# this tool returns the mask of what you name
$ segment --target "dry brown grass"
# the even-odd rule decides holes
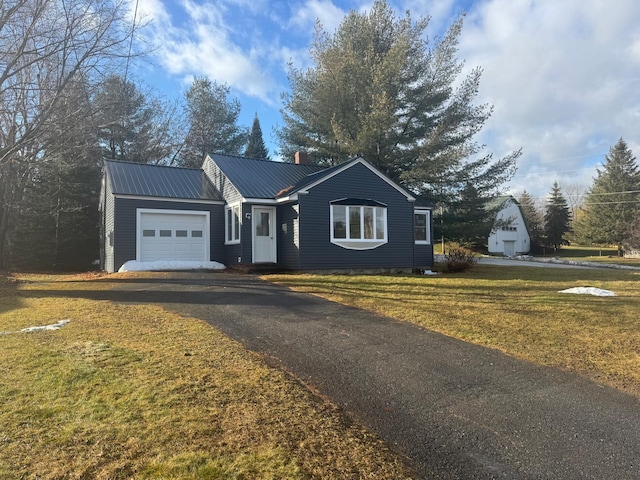
[[[334,406],[312,394],[288,375],[267,366],[263,360],[201,321],[172,314],[154,305],[129,305],[65,296],[65,290],[111,288],[108,279],[95,283],[92,276],[21,275],[2,279],[0,286],[0,332],[14,332],[29,326],[51,324],[66,317],[72,321],[60,330],[0,335],[0,479],[215,479],[408,478],[411,474],[377,437],[353,422]]]
[[[557,269],[524,267],[516,268],[477,266],[467,273],[437,276],[337,276],[291,275],[269,276],[269,280],[336,301],[414,323],[457,338],[503,351],[509,354],[538,363],[577,372],[600,382],[640,395],[640,272],[603,269]],[[592,286],[614,291],[618,296],[614,297],[563,294],[557,292],[575,286]]]

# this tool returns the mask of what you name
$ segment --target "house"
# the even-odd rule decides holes
[[[492,229],[488,238],[488,249],[489,253],[500,254],[507,256],[513,256],[530,252],[530,237],[521,207],[518,201],[512,196],[503,196],[497,198],[487,206],[493,210],[497,210],[496,217]]]
[[[266,264],[285,270],[409,270],[429,268],[433,261],[431,206],[419,206],[412,195],[360,157],[329,169],[308,164],[305,152],[298,152],[295,164],[216,154],[208,155],[200,170],[105,160],[100,201],[102,216],[102,266],[109,272],[117,271],[128,260],[148,261],[163,260],[216,261],[228,266]]]

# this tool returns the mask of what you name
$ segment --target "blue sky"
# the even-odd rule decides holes
[[[640,3],[636,0],[489,0],[473,1],[451,0],[389,0],[399,16],[408,9],[414,18],[428,15],[431,19],[427,32],[430,38],[441,36],[460,12],[467,12],[458,55],[468,69],[480,66],[484,71],[477,102],[494,104],[493,115],[478,138],[497,157],[521,147],[524,152],[518,163],[518,172],[508,186],[516,195],[525,190],[543,198],[557,179],[562,186],[590,186],[597,165],[601,164],[610,147],[622,136],[640,159]],[[281,93],[289,90],[286,75],[288,62],[302,68],[312,65],[307,51],[313,38],[315,20],[319,19],[327,31],[333,32],[349,10],[368,11],[373,2],[324,0],[286,1],[254,0],[138,0],[138,15],[150,24],[139,33],[154,49],[149,61],[135,69],[135,75],[169,97],[181,97],[194,76],[205,76],[229,86],[242,105],[240,124],[250,126],[255,112],[259,116],[266,143],[273,157],[277,148],[273,128],[280,123]]]

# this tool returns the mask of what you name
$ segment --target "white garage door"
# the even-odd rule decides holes
[[[139,212],[138,236],[140,240],[139,251],[139,261],[173,260],[184,261],[207,261],[207,246],[208,226],[207,215],[201,212],[175,213]]]

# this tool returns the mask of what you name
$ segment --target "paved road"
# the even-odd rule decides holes
[[[120,292],[95,292],[116,301],[161,303],[171,310],[204,319],[253,350],[261,352],[334,401],[381,436],[397,450],[407,455],[416,471],[425,479],[640,479],[640,404],[639,399],[554,369],[540,367],[505,356],[499,352],[469,344],[414,326],[265,283],[253,276],[224,273],[174,273],[170,279],[129,280],[122,283]]]
[[[480,257],[477,262],[481,264],[502,266],[531,267],[554,268],[584,269],[587,268],[599,268],[595,266],[573,265],[569,264],[535,261],[529,261],[506,258],[492,257]]]

